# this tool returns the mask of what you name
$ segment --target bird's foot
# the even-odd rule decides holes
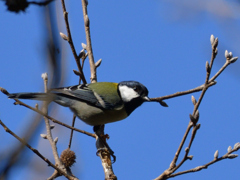
[[[101,148],[97,149],[96,155],[99,156],[99,153],[105,152],[110,153],[110,155],[113,159],[112,163],[115,163],[116,159],[116,156],[115,156],[113,151],[112,150],[107,148],[108,147],[103,147],[105,148]]]
[[[106,143],[106,139],[107,140],[111,137],[107,134],[103,134],[102,133],[101,138],[103,138],[103,139]]]
[[[104,125],[97,125],[99,126],[94,126],[93,131],[94,129],[94,131],[97,136],[96,143],[97,151],[97,155],[100,155],[98,154],[104,151],[110,153],[110,157],[111,155],[113,159],[113,164],[116,160],[116,156],[114,155],[114,151],[110,148],[106,141],[108,138],[109,140],[109,136],[108,134],[104,134]]]

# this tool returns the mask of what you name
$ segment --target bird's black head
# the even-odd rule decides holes
[[[118,87],[119,93],[125,105],[125,108],[129,116],[137,107],[139,107],[143,102],[147,101],[151,101],[150,100],[148,97],[148,89],[142,84],[136,81],[123,81],[119,83]]]

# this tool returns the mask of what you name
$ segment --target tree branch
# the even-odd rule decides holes
[[[50,125],[49,120],[49,119],[44,116],[44,118],[43,116],[45,122],[47,134],[41,134],[41,135],[43,138],[48,140],[51,146],[53,154],[55,161],[56,166],[63,170],[61,171],[67,172],[66,169],[66,168],[62,162],[60,161],[59,154],[58,154],[56,145],[57,143],[57,137],[54,141],[53,139]],[[47,93],[48,91],[47,85],[48,83],[48,77],[47,73],[43,73],[42,76],[42,77],[44,81],[44,92]],[[49,102],[45,101],[44,103],[43,101],[43,106],[42,111],[44,114],[48,114],[48,106]],[[61,174],[60,171],[59,173]]]
[[[170,178],[184,174],[191,173],[191,172],[195,172],[199,171],[203,169],[207,169],[208,167],[209,166],[215,163],[225,159],[232,159],[237,157],[239,155],[235,154],[231,154],[234,152],[239,150],[240,148],[240,143],[236,143],[234,147],[235,148],[231,150],[226,153],[226,154],[219,158],[217,157],[213,159],[215,160],[213,160],[208,163],[207,163],[204,165],[196,167],[195,168],[184,171],[179,172],[171,175],[168,177]]]
[[[192,159],[193,156],[188,156],[190,150],[196,134],[198,129],[200,128],[200,124],[197,124],[197,123],[199,119],[199,113],[198,109],[206,92],[209,87],[215,84],[216,84],[214,80],[218,77],[229,64],[234,62],[238,59],[236,58],[238,57],[232,58],[232,54],[225,53],[225,56],[227,61],[226,62],[218,72],[209,80],[214,60],[216,56],[218,51],[217,48],[218,42],[218,38],[215,39],[213,35],[212,35],[210,39],[212,46],[212,54],[211,58],[210,63],[206,62],[206,76],[205,83],[201,86],[197,87],[202,91],[198,100],[198,102],[192,95],[192,101],[194,105],[194,109],[192,114],[190,114],[190,121],[187,128],[182,140],[176,153],[168,169],[164,171],[161,175],[156,178],[155,180],[161,180],[170,178],[181,174],[182,173],[175,173],[174,176],[171,175],[180,167],[181,167],[184,162],[189,159]],[[176,165],[177,160],[184,144],[185,144],[186,140],[191,128],[193,128],[191,138],[189,142],[189,144],[187,148],[185,148],[185,154],[183,158],[180,163]],[[195,89],[187,91],[178,94],[176,93],[172,95],[169,95],[168,98],[170,98],[178,96],[187,94],[191,91],[192,92],[196,90],[196,87]],[[159,98],[155,98],[152,100],[157,101],[162,100],[161,97]],[[189,172],[194,172],[191,170],[189,170]],[[212,164],[211,162],[209,165]]]
[[[91,77],[91,79],[90,77],[92,83],[97,82],[96,67],[95,65],[93,53],[91,40],[90,31],[90,21],[88,16],[87,9],[88,1],[86,0],[82,0],[82,4],[83,14],[85,29],[86,37],[87,47],[87,51],[90,65]]]
[[[168,99],[174,98],[176,97],[185,95],[190,94],[197,92],[202,91],[204,87],[204,83],[203,85],[197,87],[189,90],[178,92],[177,92],[173,94],[160,97],[152,98],[149,99],[152,101],[159,102],[163,100]],[[218,82],[212,81],[209,83],[209,87],[210,87],[216,84]]]
[[[62,4],[64,18],[66,27],[67,33],[68,36],[64,35],[66,34],[60,33],[60,34],[63,39],[67,41],[68,41],[68,42],[70,46],[75,60],[79,71],[79,74],[83,82],[83,84],[86,84],[87,82],[84,75],[80,62],[80,59],[81,57],[77,55],[74,45],[71,34],[68,18],[68,12],[66,10],[65,1],[63,0],[61,0]]]
[[[0,120],[0,124],[5,130],[7,132],[10,134],[23,144],[27,147],[34,153],[47,163],[47,164],[55,169],[63,175],[70,180],[77,180],[77,178],[71,176],[66,173],[61,169],[52,163],[46,158],[37,150],[32,147],[22,139],[14,133]]]
[[[13,99],[15,100],[15,104],[14,102],[15,105],[20,105],[30,109],[46,117],[52,121],[53,122],[61,125],[67,128],[72,129],[78,132],[85,134],[94,138],[96,137],[96,135],[92,133],[86,132],[86,131],[75,128],[68,125],[55,119],[44,113],[36,108],[34,108],[28,105],[17,99]],[[1,87],[0,86],[0,91],[6,95],[8,95],[9,94],[7,90]]]

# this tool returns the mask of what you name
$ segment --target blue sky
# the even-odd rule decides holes
[[[233,56],[240,56],[240,38],[239,34],[240,26],[239,1],[211,0],[197,0],[193,2],[189,0],[180,1],[176,0],[126,1],[89,1],[88,10],[90,21],[93,49],[95,60],[102,58],[103,62],[98,70],[98,81],[119,82],[123,80],[135,80],[139,81],[148,87],[150,97],[158,97],[193,88],[203,84],[205,79],[205,61],[210,61],[211,53],[210,34],[219,38],[218,54],[213,67],[212,75],[216,73],[225,61],[224,53],[226,49],[233,52]],[[170,107],[165,108],[156,103],[145,103],[125,120],[106,125],[105,132],[110,135],[109,143],[118,159],[112,167],[119,180],[138,179],[143,180],[155,178],[168,168],[178,147],[189,121],[189,115],[193,110],[191,94],[166,101]],[[16,14],[8,12],[2,2],[0,6],[0,20],[2,25],[0,29],[0,50],[1,56],[0,77],[0,87],[4,87],[10,92],[43,92],[41,73],[49,71],[46,64],[47,56],[44,51],[45,29],[43,14],[44,8],[30,6],[25,13]],[[217,80],[217,85],[208,90],[199,109],[201,127],[196,136],[190,154],[194,156],[192,161],[187,161],[178,171],[185,170],[207,163],[212,160],[215,151],[219,149],[219,156],[224,155],[227,151],[228,146],[240,141],[239,122],[240,117],[239,112],[240,89],[239,62],[237,61],[226,69]],[[77,162],[72,169],[73,173],[78,177],[85,180],[103,179],[104,175],[100,160],[95,155],[96,151],[94,139],[75,132],[72,149],[77,153]],[[33,121],[32,116],[36,114],[23,107],[13,105],[13,100],[7,99],[5,95],[0,94],[0,119],[14,132],[21,136],[27,131],[26,127]],[[26,150],[21,161],[11,173],[10,179],[16,180],[23,179],[46,179],[54,171],[30,151]],[[211,166],[207,169],[199,172],[180,176],[175,178],[180,180],[225,179],[236,179],[238,176],[240,160],[238,158],[231,160],[225,160]],[[78,53],[81,49],[81,43],[86,42],[80,1],[75,2],[66,1],[73,39]],[[64,86],[78,84],[78,77],[73,74],[72,70],[77,68],[68,44],[59,37],[61,43],[64,60],[62,67],[64,74],[62,78]],[[38,135],[45,132],[43,123],[38,131],[34,140],[30,144],[53,162],[53,159],[49,143]],[[1,143],[0,150],[1,155],[8,154],[19,142],[0,128]],[[68,143],[69,131],[60,126],[56,125],[52,135],[59,137],[58,147],[59,153],[67,147]],[[69,109],[55,106],[51,115],[61,121],[71,124],[72,115]],[[58,22],[58,32],[66,33],[60,1],[51,4],[52,8],[56,10]],[[92,127],[77,120],[76,127],[92,132]],[[87,80],[90,80],[88,61],[84,69]],[[34,106],[35,102],[31,101],[23,101]],[[194,96],[198,98],[200,94],[195,92]]]

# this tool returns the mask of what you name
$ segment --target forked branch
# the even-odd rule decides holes
[[[38,156],[50,166],[57,170],[59,172],[63,175],[70,180],[78,180],[78,179],[69,175],[64,171],[60,168],[52,163],[37,150],[32,147],[22,139],[13,132],[0,120],[0,124],[5,130],[7,132],[10,134],[19,141],[27,147],[34,153]]]
[[[79,56],[77,55],[74,44],[73,42],[71,33],[68,19],[68,12],[66,10],[65,1],[63,0],[61,0],[62,4],[64,18],[67,31],[67,37],[65,34],[61,33],[60,32],[60,36],[65,40],[68,41],[68,42],[70,46],[75,60],[78,68],[79,74],[79,75],[81,78],[83,82],[83,84],[86,84],[87,82],[84,75],[81,64],[80,65],[81,52],[80,52]]]
[[[64,123],[59,121],[44,113],[37,108],[34,108],[28,105],[17,99],[13,99],[15,100],[15,104],[14,102],[15,105],[20,105],[32,110],[46,117],[52,121],[53,122],[63,126],[67,128],[72,129],[75,131],[82,133],[95,138],[96,136],[96,135],[82,130],[72,127]],[[1,87],[0,86],[0,91],[6,95],[10,94],[9,93],[7,90]]]
[[[198,102],[192,95],[192,100],[194,107],[193,112],[190,116],[190,121],[188,125],[184,135],[177,151],[168,169],[166,170],[158,177],[154,180],[161,180],[166,179],[182,174],[190,172],[195,172],[207,167],[210,165],[223,159],[229,158],[234,156],[235,157],[237,155],[232,155],[231,153],[238,150],[240,147],[235,147],[235,149],[230,151],[225,155],[221,158],[216,158],[212,161],[202,166],[189,170],[173,174],[180,167],[181,167],[186,160],[190,160],[194,157],[193,156],[189,156],[189,153],[196,134],[200,127],[200,124],[198,124],[199,117],[199,113],[198,109],[206,92],[208,88],[215,84],[216,84],[215,80],[223,71],[226,67],[237,60],[237,57],[232,57],[232,52],[228,53],[228,51],[225,52],[226,62],[218,72],[210,79],[210,76],[214,60],[217,54],[218,38],[215,39],[213,35],[212,34],[210,40],[212,47],[212,54],[211,58],[210,63],[206,62],[206,77],[205,81],[203,85],[196,88],[195,89],[174,94],[169,96],[165,96],[165,99],[166,99],[187,94],[194,92],[198,90],[202,91],[198,100]],[[192,132],[190,140],[188,145],[185,149],[185,154],[183,158],[180,162],[181,163],[177,164],[177,161],[191,129],[192,129]],[[153,98],[150,100],[156,101],[160,101],[164,99],[163,97],[159,97],[161,98]]]

